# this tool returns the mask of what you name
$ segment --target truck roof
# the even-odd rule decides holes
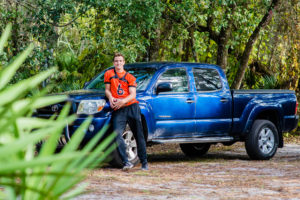
[[[144,62],[132,63],[126,64],[125,63],[124,68],[137,67],[139,67],[144,68],[142,67],[153,68],[158,69],[163,67],[167,65],[185,65],[192,66],[196,65],[199,66],[199,65],[212,67],[219,68],[219,66],[213,64],[201,63],[182,62],[175,62],[166,61],[162,62]]]

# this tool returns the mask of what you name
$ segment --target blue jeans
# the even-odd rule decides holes
[[[126,151],[126,145],[122,135],[126,127],[127,123],[128,123],[131,130],[132,131],[137,142],[137,146],[138,156],[142,164],[143,163],[147,163],[146,143],[145,140],[143,132],[143,128],[141,118],[141,112],[139,107],[137,103],[134,103],[134,104],[124,107],[115,111],[113,111],[112,115],[113,127],[117,134],[116,141],[118,145],[118,150],[122,160],[123,164],[127,163],[128,161],[128,157]]]

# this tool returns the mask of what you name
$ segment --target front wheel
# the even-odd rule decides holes
[[[275,126],[271,121],[265,120],[256,120],[254,122],[249,135],[248,136],[245,142],[245,146],[247,153],[251,159],[258,160],[268,160],[272,158],[275,154],[277,150],[278,146],[278,140],[279,142],[277,129]]]
[[[125,130],[122,135],[124,139],[126,146],[126,152],[128,157],[128,161],[132,163],[134,165],[136,165],[139,161],[137,150],[137,143],[133,133],[130,129],[131,128],[127,125],[126,129]],[[118,151],[118,149],[115,149],[112,153],[112,159],[110,163],[110,164],[115,167],[122,167],[123,165],[122,160]]]
[[[205,154],[206,154],[210,147],[210,144],[200,143],[189,143],[187,144],[180,144],[180,147],[183,153],[188,156],[192,157],[196,157],[203,156]]]

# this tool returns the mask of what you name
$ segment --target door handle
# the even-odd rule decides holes
[[[186,102],[187,103],[194,103],[195,101],[191,99],[187,99]]]
[[[228,99],[224,98],[220,98],[222,99],[220,100],[223,104],[224,103],[228,102]]]

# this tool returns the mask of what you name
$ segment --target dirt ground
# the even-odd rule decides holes
[[[195,159],[186,157],[181,151],[178,145],[158,145],[148,148],[149,167],[150,171],[140,171],[140,165],[127,172],[107,167],[93,170],[89,175],[86,181],[90,183],[89,192],[75,199],[79,200],[92,199],[108,200],[106,199],[119,200],[152,200],[181,199],[185,200],[204,199],[256,199],[268,199],[272,200],[281,199],[300,199],[300,139],[297,138],[286,142],[285,147],[278,150],[274,158],[268,161],[250,161],[247,155],[243,143],[237,143],[231,146],[216,145],[212,146],[207,155],[202,158]]]

